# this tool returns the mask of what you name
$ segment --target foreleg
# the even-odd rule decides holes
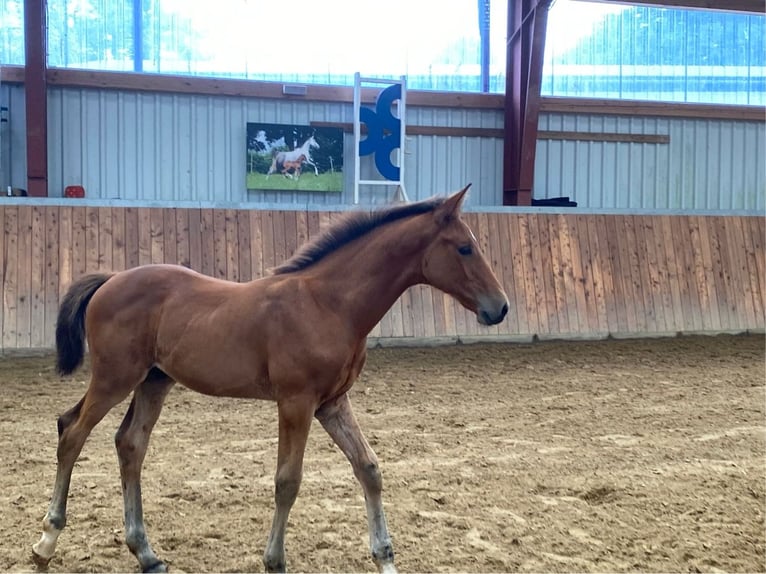
[[[382,479],[376,456],[366,440],[353,413],[348,396],[344,394],[330,403],[323,405],[316,414],[318,420],[351,463],[355,475],[361,484],[365,495],[371,553],[379,571],[387,574],[396,573],[392,543],[389,535],[382,503]]]

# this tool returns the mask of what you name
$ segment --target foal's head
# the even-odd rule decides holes
[[[502,321],[508,310],[508,302],[506,294],[480,250],[477,240],[470,229],[460,217],[462,203],[469,186],[466,186],[434,209],[433,214],[437,232],[435,237],[426,249],[423,257],[422,270],[427,283],[455,297],[464,307],[476,313],[479,323],[486,325],[493,325]]]

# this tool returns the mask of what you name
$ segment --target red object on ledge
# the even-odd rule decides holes
[[[75,185],[73,186],[67,186],[64,192],[64,196],[68,198],[85,198],[85,191],[83,187],[79,185]]]

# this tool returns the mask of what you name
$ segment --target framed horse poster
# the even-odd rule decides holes
[[[343,185],[343,132],[341,128],[315,127],[300,125],[257,123],[247,123],[246,178],[247,190],[267,190],[341,192]]]

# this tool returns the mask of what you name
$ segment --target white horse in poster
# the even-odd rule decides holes
[[[300,147],[290,151],[279,151],[274,154],[271,165],[266,176],[268,178],[272,174],[276,172],[279,166],[283,166],[287,162],[295,162],[300,161],[299,157],[304,156],[303,161],[314,168],[316,177],[318,174],[318,170],[316,164],[311,160],[310,151],[313,147],[319,149],[319,145],[312,134]]]

